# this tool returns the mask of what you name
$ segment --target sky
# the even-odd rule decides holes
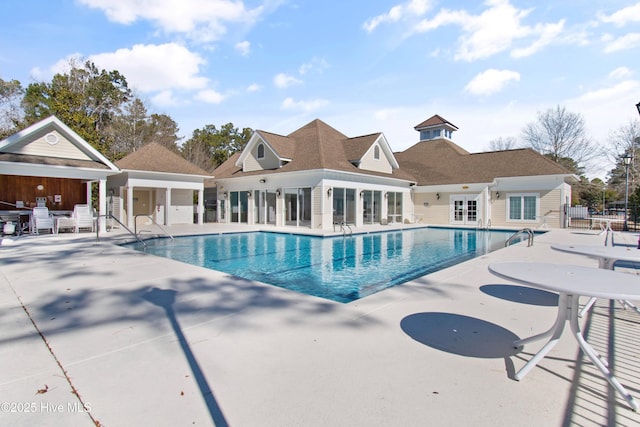
[[[5,0],[0,3],[0,79],[20,81],[24,87],[33,82],[50,82],[54,74],[67,71],[71,60],[92,61],[101,69],[120,71],[138,97],[146,101],[150,113],[167,114],[177,122],[184,141],[206,125],[245,127],[286,135],[317,118],[350,137],[383,132],[393,151],[401,151],[416,143],[420,137],[413,127],[437,113],[460,129],[453,134],[453,141],[470,152],[488,151],[492,139],[514,137],[520,141],[523,127],[537,120],[537,114],[558,106],[583,116],[588,133],[596,143],[607,145],[612,132],[640,117],[634,105],[640,101],[640,1],[602,0],[491,0],[483,1],[395,0],[356,1],[263,0]]]

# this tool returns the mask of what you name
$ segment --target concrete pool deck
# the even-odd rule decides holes
[[[158,426],[216,425],[245,426],[492,426],[639,425],[640,417],[611,389],[593,365],[578,357],[578,344],[565,332],[557,346],[520,382],[509,379],[542,345],[542,341],[528,345],[515,355],[511,341],[547,330],[556,316],[555,295],[509,283],[488,272],[489,263],[506,260],[547,261],[597,267],[597,260],[551,250],[551,243],[604,243],[604,237],[587,230],[553,230],[535,237],[534,245],[517,244],[348,304],[337,303],[126,249],[110,243],[124,237],[114,232],[98,243],[89,233],[18,238],[13,245],[0,245],[0,401],[0,425],[103,426],[153,425]],[[640,399],[639,345],[640,314],[599,299],[594,310],[584,318],[585,337],[602,354],[612,357],[615,374],[632,395]],[[234,228],[217,225],[171,227],[173,235],[229,231]],[[616,243],[637,244],[637,233],[616,233]]]

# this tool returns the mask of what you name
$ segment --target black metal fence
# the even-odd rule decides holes
[[[608,223],[613,231],[621,231],[625,230],[625,221],[626,223],[626,229],[630,231],[640,231],[640,205],[629,205],[626,218],[624,208],[620,209],[609,209],[603,212],[599,212],[588,209],[586,214],[581,214],[577,215],[566,207],[565,211],[568,219],[568,227],[574,229],[594,229],[596,230],[603,229]]]

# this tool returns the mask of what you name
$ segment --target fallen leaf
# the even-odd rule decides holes
[[[37,393],[38,394],[43,394],[47,392],[48,390],[48,385],[45,384],[44,388],[38,390]]]

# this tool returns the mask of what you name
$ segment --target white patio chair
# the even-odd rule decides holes
[[[55,231],[54,224],[54,219],[52,214],[50,214],[48,208],[44,207],[34,207],[32,213],[31,217],[32,225],[32,232],[35,234],[39,234],[39,230],[48,229],[52,235]]]
[[[73,216],[75,227],[76,234],[81,229],[90,229],[93,233],[94,229],[95,221],[93,213],[93,209],[87,204],[79,204],[74,206]]]

